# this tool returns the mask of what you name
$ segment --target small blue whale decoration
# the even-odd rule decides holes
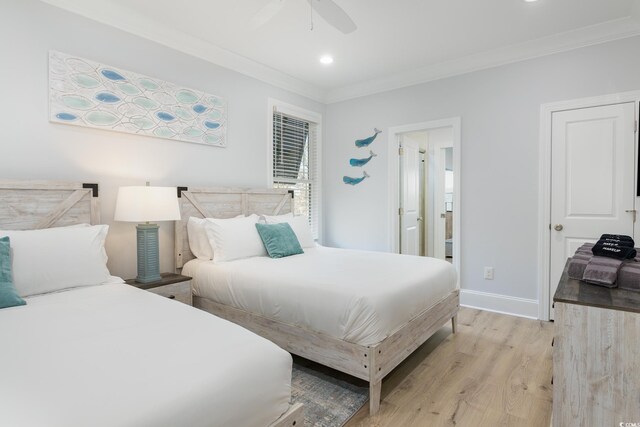
[[[375,132],[373,136],[364,139],[356,140],[355,143],[356,147],[366,147],[370,145],[376,138],[379,133],[381,133],[381,131],[376,128],[374,128],[374,132]]]
[[[366,158],[360,159],[356,159],[354,158],[350,159],[350,165],[356,167],[361,167],[367,164],[372,158],[377,156],[374,152],[370,151],[370,156]]]
[[[343,177],[343,181],[345,184],[352,185],[356,185],[363,181],[365,179],[370,177],[366,171],[363,171],[363,177],[357,178],[350,177],[346,176]]]

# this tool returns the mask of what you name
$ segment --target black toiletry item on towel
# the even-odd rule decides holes
[[[603,234],[600,238],[600,240],[610,239],[614,240],[627,241],[631,242],[632,247],[634,245],[634,241],[632,237],[627,235],[606,234]]]
[[[634,242],[632,239],[631,241],[627,240],[607,239],[601,239],[597,242],[602,242],[604,246],[618,246],[629,247],[633,248],[634,246]]]
[[[598,256],[602,256],[619,259],[630,259],[635,258],[637,253],[636,249],[632,246],[624,246],[618,243],[611,241],[603,240],[599,240],[594,246],[592,250],[593,255]]]

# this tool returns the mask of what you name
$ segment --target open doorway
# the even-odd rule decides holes
[[[389,128],[389,162],[390,177],[389,190],[391,205],[390,247],[393,252],[414,255],[436,257],[453,263],[459,269],[460,217],[459,213],[460,161],[459,145],[460,137],[460,118],[455,118]]]
[[[428,256],[452,261],[453,213],[453,128],[447,127],[408,132],[398,134],[399,175],[399,246],[401,254]]]

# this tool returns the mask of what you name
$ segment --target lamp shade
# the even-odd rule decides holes
[[[135,186],[119,187],[114,218],[117,221],[132,222],[150,222],[180,220],[180,214],[176,187]]]

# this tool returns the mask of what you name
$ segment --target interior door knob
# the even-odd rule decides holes
[[[637,210],[635,209],[631,209],[629,210],[625,210],[625,212],[630,213],[634,214],[633,215],[633,221],[635,224],[636,220]]]
[[[558,231],[562,231],[563,229],[563,225],[561,224],[556,224],[554,227],[555,230]]]

